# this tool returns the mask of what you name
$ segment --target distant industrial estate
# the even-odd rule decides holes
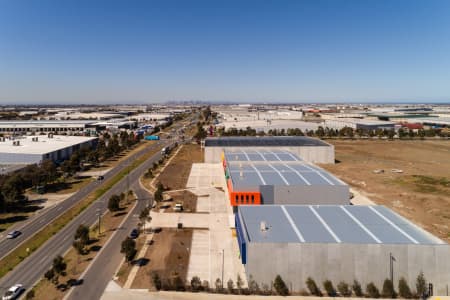
[[[445,204],[448,199],[449,178],[421,174],[423,165],[414,169],[416,161],[408,161],[407,167],[417,173],[408,174],[385,156],[380,162],[355,146],[362,143],[382,144],[380,150],[393,144],[401,156],[404,148],[396,142],[408,141],[412,150],[419,143],[435,143],[446,152],[450,141],[450,105],[313,104],[296,105],[242,104],[224,105],[184,104],[146,106],[0,107],[0,183],[7,188],[0,198],[6,205],[38,194],[61,201],[44,208],[42,214],[30,215],[30,227],[42,216],[64,209],[60,214],[83,201],[98,203],[98,209],[89,203],[86,214],[74,219],[78,226],[86,219],[87,231],[97,229],[100,237],[102,216],[115,226],[111,231],[111,246],[108,241],[76,277],[77,283],[62,290],[49,279],[35,289],[37,293],[58,290],[55,299],[100,298],[129,297],[135,288],[144,293],[162,290],[195,291],[236,294],[322,295],[321,286],[329,296],[377,296],[379,287],[387,298],[386,285],[399,290],[401,297],[447,295],[450,282],[450,251],[448,226],[425,223],[427,227],[412,217],[417,210],[399,199],[413,195],[428,205],[425,192]],[[51,258],[39,258],[27,252],[26,258],[2,273],[2,259],[12,251],[19,251],[20,230],[13,230],[0,247],[0,283],[30,290],[50,267]],[[119,215],[130,235],[116,230],[119,223],[106,214],[106,196],[128,202]],[[67,178],[77,178],[74,184],[82,181],[83,176],[96,178],[62,196],[48,193],[43,188],[57,184],[67,187]],[[394,199],[386,205],[375,192],[363,190],[374,177],[380,181]],[[18,270],[39,259],[46,264],[36,275],[22,276]],[[66,244],[62,231],[74,236],[76,226],[68,222],[55,237]],[[356,167],[340,161],[341,157],[350,160],[359,150],[363,159]],[[28,176],[19,192],[12,194],[10,186],[19,183],[17,176]],[[55,254],[65,256],[71,246],[69,242]],[[338,175],[339,167],[357,175],[353,177]],[[102,262],[106,266],[102,273],[89,267]],[[29,240],[43,228],[24,231]],[[395,190],[394,184],[407,188],[411,181],[413,186],[407,192]],[[433,214],[437,209],[430,205],[420,213]],[[31,169],[39,175],[39,181],[28,177]],[[432,163],[439,167],[443,160],[437,157]],[[15,229],[23,224],[19,221],[8,225]],[[129,196],[140,200],[130,206]],[[115,235],[126,238],[122,245]],[[352,148],[344,157],[340,151]],[[379,163],[385,165],[372,169],[368,168]],[[9,213],[14,210],[3,209],[1,213]],[[373,194],[378,201],[369,200]],[[88,196],[97,191],[99,196]],[[111,214],[116,211],[108,205]]]

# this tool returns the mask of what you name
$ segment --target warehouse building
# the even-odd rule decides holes
[[[381,291],[383,280],[390,278],[391,262],[395,287],[402,276],[406,279],[410,287],[414,287],[417,276],[422,270],[428,282],[432,284],[435,295],[445,295],[450,281],[450,246],[384,206],[351,206],[329,205],[322,206],[296,205],[267,205],[263,206],[240,206],[235,217],[240,256],[248,277],[252,277],[260,286],[266,284],[270,286],[276,276],[280,275],[292,292],[307,288],[305,282],[311,276],[320,287],[325,280],[331,280],[335,287],[339,282],[344,281],[350,284],[357,279],[364,287],[372,281]]]
[[[356,129],[354,130],[361,129],[366,130],[387,129],[387,130],[391,129],[395,129],[395,122],[367,119],[345,118],[336,118],[334,119],[328,119],[324,121],[324,126],[332,129],[341,129],[345,127]]]
[[[0,138],[0,165],[29,164],[39,163],[45,160],[52,160],[55,162],[60,162],[70,157],[73,152],[83,147],[91,148],[96,145],[98,139],[93,137],[69,136],[55,136],[51,134],[44,136],[26,136],[18,138]]]
[[[204,144],[204,155],[206,163],[217,163],[221,161],[222,154],[224,150],[234,151],[239,150],[253,149],[256,147],[260,150],[264,150],[268,151],[279,150],[288,151],[296,155],[306,161],[314,163],[334,163],[335,159],[334,152],[334,146],[318,139],[302,136],[278,136],[270,137],[264,136],[266,137],[210,137],[205,139]]]
[[[268,151],[264,150],[248,150],[232,151],[226,150],[223,155],[223,163],[231,206],[247,204],[257,205],[262,204],[349,204],[349,189],[348,185],[322,169],[318,167],[302,161],[299,157],[287,151],[279,150]]]
[[[79,133],[84,131],[88,128],[93,126],[96,121],[80,120],[73,120],[67,121],[61,120],[57,121],[53,120],[30,120],[24,121],[12,120],[7,121],[0,121],[0,133],[9,134],[20,134],[18,135],[27,134],[38,134],[43,133],[45,134],[50,132],[57,133]]]

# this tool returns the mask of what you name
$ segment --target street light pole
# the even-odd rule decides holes
[[[392,254],[391,252],[390,255],[390,278],[392,285],[394,281],[393,282],[394,278],[392,277],[394,277],[393,270],[393,266],[395,259],[393,255]]]
[[[101,225],[101,213],[100,208],[97,209],[98,223],[98,235],[100,235],[101,231],[100,227]]]
[[[220,282],[222,282],[221,286],[222,284],[222,290],[224,286],[224,281],[223,283],[224,277],[224,249],[222,249],[222,281]]]

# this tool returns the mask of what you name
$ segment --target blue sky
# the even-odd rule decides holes
[[[172,100],[196,100],[254,102],[362,102],[389,101],[450,102],[450,1],[414,0],[271,1],[267,0],[253,1],[136,1],[0,0],[0,104],[15,103],[63,104],[78,103],[148,103]]]

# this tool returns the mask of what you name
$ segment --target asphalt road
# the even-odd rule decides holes
[[[6,239],[6,232],[4,232],[0,242],[0,258],[4,257],[21,244],[27,240],[49,223],[61,215],[92,192],[99,188],[102,182],[94,181],[82,188],[76,193],[62,202],[34,215],[27,220],[19,224],[12,226],[8,231],[17,230],[23,232],[20,236],[14,239]],[[146,147],[138,152],[128,157],[118,164],[112,169],[105,174],[103,182],[115,176],[135,160],[150,150],[161,146],[162,140],[153,145]]]
[[[154,155],[136,168],[128,175],[129,179],[125,177],[121,180],[74,219],[33,253],[0,280],[0,293],[3,294],[7,288],[17,283],[23,284],[24,288],[28,289],[34,285],[44,274],[51,267],[54,257],[58,255],[63,255],[72,246],[74,233],[80,224],[91,225],[98,221],[97,212],[104,213],[107,209],[107,201],[112,195],[121,193],[127,189],[127,184],[129,180],[136,189],[135,183],[138,182],[139,177],[156,161],[160,159],[161,155],[159,151]],[[139,209],[148,202],[148,195],[144,195],[145,200],[138,200],[138,204],[135,209]],[[174,143],[173,141],[161,141],[157,144],[160,148],[165,147]],[[106,263],[99,268],[99,273],[104,268],[108,268],[108,264]],[[138,197],[142,199],[143,194],[137,188]],[[78,299],[97,299],[88,297]],[[129,232],[123,230],[124,235]],[[126,161],[122,164],[126,165]],[[108,279],[112,278],[109,275]]]

